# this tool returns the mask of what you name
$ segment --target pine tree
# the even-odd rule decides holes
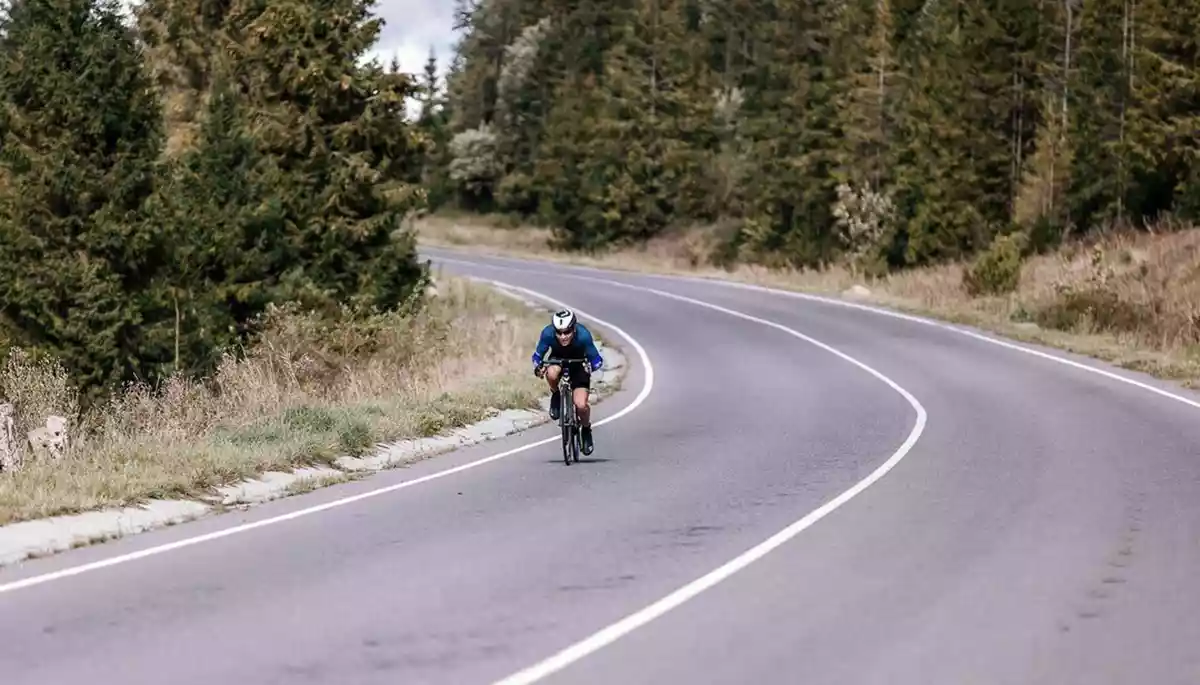
[[[612,28],[604,48],[602,72],[592,75],[583,64],[557,96],[545,142],[538,150],[544,156],[564,155],[580,167],[579,174],[565,174],[561,157],[540,165],[535,184],[540,196],[550,197],[551,219],[564,225],[564,242],[581,246],[644,240],[660,233],[674,218],[697,214],[711,203],[705,158],[715,148],[713,86],[695,60],[696,47],[690,42],[684,3],[678,0],[641,0],[626,5],[610,6],[607,18]]]
[[[226,27],[234,0],[144,0],[133,7],[140,37],[146,46],[145,54],[147,66],[162,94],[167,131],[167,152],[171,155],[181,154],[193,145],[201,125],[200,117],[204,109],[214,74],[228,38]]]
[[[832,34],[831,12],[835,3],[800,3],[769,7],[757,18],[761,21],[755,65],[746,93],[744,129],[751,146],[750,158],[753,168],[744,179],[749,215],[746,222],[746,249],[768,263],[800,265],[820,265],[832,257],[837,244],[832,215],[836,184],[832,173],[836,159],[837,131],[834,71],[829,57]]]
[[[1141,0],[1136,4],[1135,26],[1129,30],[1129,89],[1130,105],[1126,114],[1126,137],[1130,168],[1130,179],[1126,199],[1130,217],[1151,222],[1161,213],[1180,208],[1184,216],[1196,217],[1197,206],[1187,196],[1188,181],[1200,165],[1200,23],[1196,16],[1197,3],[1193,0]]]
[[[374,3],[363,0],[334,0],[316,5],[298,0],[256,0],[235,14],[236,25],[245,27],[238,37],[233,65],[241,94],[259,122],[253,129],[257,150],[273,168],[276,194],[288,232],[273,257],[292,299],[331,306],[338,303],[391,308],[407,299],[425,279],[425,268],[416,262],[414,235],[399,222],[420,198],[410,198],[408,208],[387,199],[380,185],[386,180],[403,177],[420,162],[421,147],[403,112],[416,88],[405,74],[389,73],[379,63],[360,64],[362,55],[375,44],[381,21],[370,14]]]
[[[458,53],[464,58],[450,74],[447,85],[457,104],[451,130],[456,133],[493,123],[496,112],[499,83],[503,66],[505,48],[518,36],[522,28],[529,23],[527,13],[522,12],[523,0],[491,0],[487,2],[460,1],[456,10],[457,26],[467,30],[458,46]]]
[[[133,35],[123,24],[117,0],[15,0],[0,21],[0,168],[0,263],[0,312],[13,342],[57,355],[73,374],[87,395],[93,397],[115,382],[142,375],[157,362],[143,353],[143,327],[157,323],[144,317],[145,301],[154,297],[155,276],[163,266],[168,247],[142,213],[144,202],[153,190],[154,165],[162,146],[161,112]]]
[[[216,75],[195,146],[180,157],[169,161],[151,208],[152,216],[172,243],[171,268],[162,275],[160,318],[174,320],[173,330],[158,330],[158,344],[171,348],[172,370],[195,374],[211,372],[228,347],[247,338],[253,321],[272,302],[284,302],[290,294],[280,284],[278,274],[283,270],[288,236],[280,204],[275,196],[271,165],[257,152],[242,105],[225,77]]]
[[[420,178],[428,192],[428,203],[431,208],[439,207],[449,200],[451,189],[448,175],[449,153],[449,104],[439,81],[436,55],[432,48],[424,68],[422,81],[418,87],[420,107],[416,125],[423,141],[423,155]],[[397,64],[390,71],[394,74],[400,72]]]
[[[533,188],[533,163],[550,105],[548,84],[553,78],[553,58],[543,47],[553,39],[557,29],[549,17],[544,17],[535,23],[525,27],[514,41],[505,48],[504,60],[497,86],[497,102],[494,126],[497,136],[497,152],[503,175],[497,187],[497,202],[503,210],[531,214],[537,207],[537,195]]]
[[[459,111],[456,131],[492,120],[499,144],[494,162],[504,169],[498,187],[503,206],[529,213],[536,203],[543,219],[557,226],[564,244],[585,247],[658,235],[665,226],[729,216],[744,220],[730,244],[743,256],[773,264],[820,264],[854,255],[845,255],[844,203],[850,196],[889,205],[886,230],[873,223],[872,268],[885,258],[894,267],[965,258],[1016,228],[1036,233],[1034,245],[1042,248],[1073,223],[1088,225],[1116,217],[1148,220],[1164,210],[1200,214],[1197,70],[1194,0],[850,0],[786,3],[777,0],[489,0],[462,12],[467,33],[456,51],[449,102]],[[543,23],[550,27],[520,88],[506,90],[496,56],[522,32]]]
[[[598,92],[594,76],[574,75],[571,80],[565,80],[554,92],[554,107],[548,117],[544,140],[540,148],[534,172],[534,187],[539,199],[539,214],[554,227],[559,244],[572,248],[595,248],[615,239],[619,233],[620,215],[606,211],[613,172],[619,170],[611,156],[614,146],[605,144],[604,127],[610,124],[603,111],[604,101]]]
[[[868,187],[878,193],[890,180],[888,155],[892,145],[897,92],[900,85],[892,39],[894,27],[890,0],[856,0],[844,4],[838,14],[837,35],[833,56],[836,77],[839,81],[836,96],[839,126],[844,138],[838,150],[837,178],[853,187]]]
[[[651,113],[657,137],[663,144],[664,185],[671,201],[671,221],[710,221],[718,217],[724,209],[715,198],[719,183],[712,172],[712,164],[719,153],[722,133],[718,112],[720,101],[720,78],[703,63],[705,45],[699,22],[698,8],[692,0],[651,0],[648,7],[643,6],[643,16],[650,20],[651,67],[653,74]]]
[[[1072,220],[1084,225],[1128,218],[1127,195],[1131,172],[1128,139],[1127,118],[1132,101],[1133,58],[1130,48],[1136,25],[1133,0],[1094,0],[1082,4],[1079,20],[1078,74],[1072,90],[1074,104],[1070,135],[1074,152],[1071,171],[1072,185],[1069,197]]]
[[[1005,46],[1012,42],[996,15],[1001,9],[980,0],[938,0],[922,24],[916,29],[904,55],[904,66],[912,76],[901,105],[898,200],[908,219],[904,230],[905,260],[912,265],[957,258],[987,246],[995,234],[1009,225],[1015,180],[1012,174],[1012,67]]]

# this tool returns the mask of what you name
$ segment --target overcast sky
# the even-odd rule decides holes
[[[423,68],[431,46],[436,52],[440,74],[444,74],[451,55],[451,49],[456,37],[452,30],[453,0],[378,0],[374,12],[386,21],[374,52],[386,65],[393,55],[398,56],[402,70],[419,73]]]
[[[376,44],[367,57],[378,57],[386,67],[394,55],[399,59],[401,70],[420,75],[432,47],[437,57],[439,76],[444,76],[452,54],[452,46],[456,39],[453,29],[453,0],[378,0],[373,8],[376,15],[384,19],[385,23]],[[121,0],[126,11],[140,0]],[[418,107],[414,101],[408,109],[415,114]],[[0,7],[6,3],[0,0]]]
[[[452,46],[456,38],[452,29],[454,0],[377,0],[374,10],[375,14],[385,20],[379,39],[370,56],[378,56],[386,66],[393,56],[398,56],[402,70],[419,74],[423,68],[431,47],[435,50],[438,60],[439,74],[444,75],[452,53]],[[140,0],[121,0],[126,9]],[[6,3],[0,0],[0,7]]]

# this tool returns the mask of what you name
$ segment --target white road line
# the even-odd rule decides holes
[[[22,579],[0,585],[0,594],[6,593],[113,566],[288,521],[400,490],[475,468],[559,440],[557,435],[448,469],[411,480],[265,519],[101,560]],[[595,426],[603,425],[623,417],[642,405],[653,389],[655,376],[653,366],[645,350],[639,342],[618,326],[580,310],[572,308],[586,317],[615,332],[635,350],[644,368],[645,377],[642,389],[631,403],[613,415],[594,422]],[[559,307],[566,308],[571,306],[542,293],[498,281],[490,281],[498,286],[521,292]]]
[[[645,292],[707,308],[779,330],[838,356],[882,381],[903,397],[915,410],[917,418],[909,435],[894,453],[881,465],[865,478],[812,512],[718,568],[683,586],[666,596],[534,665],[498,681],[496,685],[524,685],[538,681],[601,649],[712,587],[784,544],[850,500],[888,473],[908,454],[923,432],[927,421],[926,410],[913,395],[886,376],[854,358],[828,345],[781,324],[703,301],[655,289],[585,276],[571,275],[569,277]],[[491,265],[492,268],[520,270],[515,268]],[[462,262],[478,267],[478,263]],[[443,259],[449,263],[457,260]]]
[[[772,294],[802,300],[862,311],[919,324],[965,336],[993,345],[1037,357],[1130,385],[1200,410],[1200,402],[1144,382],[1093,366],[936,320],[865,304],[846,301],[841,299],[717,278],[710,278],[629,271],[617,271],[579,265],[488,255],[482,255],[492,259],[503,260],[526,265],[543,263],[553,265],[568,271],[588,271],[603,274],[651,278],[678,282],[720,286]],[[481,262],[468,262],[477,266]],[[436,248],[453,252],[446,248]]]
[[[855,309],[912,322],[944,330],[979,340],[994,345],[1041,358],[1125,383],[1196,408],[1200,409],[1200,402],[1146,383],[1103,369],[1014,343],[999,339],[938,321],[859,303],[848,302],[816,295],[735,282],[724,282],[713,279],[694,279],[700,281],[754,291],[771,293],[788,297]]]

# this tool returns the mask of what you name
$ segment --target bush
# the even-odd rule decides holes
[[[531,177],[525,174],[516,172],[503,177],[496,188],[495,199],[497,206],[501,211],[518,213],[522,215],[531,215],[537,211],[539,199]]]
[[[978,256],[971,266],[964,270],[963,283],[968,293],[973,297],[984,295],[999,295],[1013,292],[1019,286],[1024,250],[1028,239],[1026,235],[1020,232],[997,236],[985,251]]]
[[[1089,288],[1066,288],[1059,290],[1059,299],[1039,309],[1034,319],[1040,326],[1071,332],[1087,333],[1100,331],[1130,333],[1151,329],[1156,317],[1153,311],[1135,303],[1123,300],[1114,290],[1099,287]]]
[[[1107,250],[1099,244],[1092,247],[1087,275],[1080,280],[1064,280],[1054,284],[1055,299],[1037,312],[1035,320],[1042,327],[1086,333],[1099,332],[1136,333],[1166,339],[1161,335],[1174,317],[1168,314],[1170,307],[1163,297],[1165,290],[1132,288],[1135,283],[1144,281],[1148,273],[1148,265],[1143,263],[1119,276],[1114,262],[1125,270],[1133,266],[1133,254],[1127,249],[1118,250],[1114,259],[1110,260]],[[1140,296],[1129,297],[1140,289]]]
[[[467,209],[486,210],[492,207],[494,187],[502,175],[502,169],[497,158],[497,139],[495,134],[487,124],[475,129],[470,129],[457,134],[450,142],[451,161],[449,165],[449,177],[457,188],[460,200]]]

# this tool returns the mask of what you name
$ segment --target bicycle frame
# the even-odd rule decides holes
[[[561,372],[557,383],[560,400],[560,411],[559,424],[562,431],[562,446],[564,463],[569,465],[573,462],[578,462],[581,449],[581,438],[573,396],[570,390],[570,364],[577,362],[586,364],[587,360],[583,358],[551,358],[543,361],[543,366],[560,366]]]

